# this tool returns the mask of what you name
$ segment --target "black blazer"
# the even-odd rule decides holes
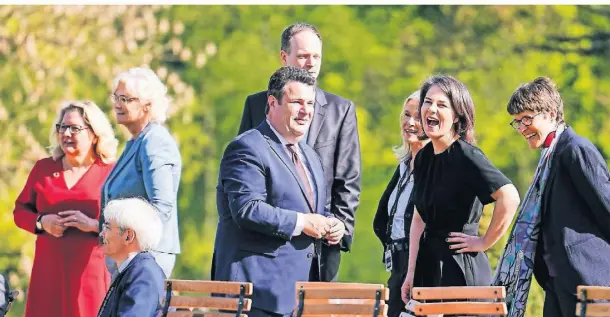
[[[550,253],[557,275],[561,277],[556,280],[568,292],[575,294],[577,285],[593,285],[610,286],[610,174],[604,159],[597,149],[589,140],[577,134],[568,126],[558,141],[551,163],[551,169],[542,198],[541,236],[550,246]],[[534,273],[540,285],[545,286],[549,278],[548,269],[542,257],[543,243],[542,239],[538,244],[535,261]]]
[[[390,181],[380,199],[373,223],[373,229],[375,234],[383,245],[385,251],[386,242],[387,244],[390,239],[386,232],[389,219],[388,209],[389,199],[400,178],[400,164],[395,171]],[[411,221],[414,210],[414,203],[409,199],[405,212],[404,231],[408,240],[409,236]]]
[[[346,229],[346,233],[341,242],[341,249],[346,251],[350,249],[353,237],[355,220],[355,213],[359,203],[361,184],[361,156],[354,102],[316,88],[316,95],[315,112],[307,138],[307,144],[312,147],[319,156],[323,166],[327,192],[326,207],[331,213],[344,222]],[[264,91],[248,96],[246,100],[239,130],[239,134],[256,127],[266,119],[265,108],[267,104],[267,91]]]

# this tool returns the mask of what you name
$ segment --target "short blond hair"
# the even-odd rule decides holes
[[[70,111],[75,111],[80,113],[85,123],[91,130],[97,138],[97,143],[93,145],[95,154],[102,159],[103,162],[108,163],[115,161],[117,152],[118,143],[111,125],[108,119],[101,109],[93,102],[88,100],[84,101],[72,100],[63,103],[52,126],[49,139],[51,154],[54,160],[57,160],[65,154],[58,142],[58,134],[55,126],[61,122],[65,114]]]
[[[148,68],[136,67],[137,68],[132,68],[125,72],[120,73],[113,81],[113,85],[112,92],[116,91],[118,84],[122,82],[127,90],[135,95],[131,97],[134,97],[145,103],[151,102],[151,117],[152,121],[156,121],[162,123],[166,122],[167,114],[171,101],[167,94],[168,89],[161,81],[154,71]]]

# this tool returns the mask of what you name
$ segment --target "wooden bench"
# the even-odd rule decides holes
[[[583,285],[577,287],[577,295],[578,301],[576,309],[576,316],[586,317],[589,316],[610,316],[610,302],[590,302],[593,301],[610,301],[610,287],[598,286],[581,286]]]
[[[506,292],[504,287],[486,287],[473,286],[469,287],[415,287],[412,291],[412,298],[417,301],[414,306],[414,313],[419,316],[424,316],[440,314],[475,315],[484,315],[503,316],[507,314],[507,307],[504,301],[506,297]],[[435,301],[428,303],[424,301]]]
[[[296,288],[297,304],[296,313],[296,317],[304,317],[313,316],[317,317],[328,316],[360,316],[387,317],[387,306],[385,302],[388,299],[389,291],[384,285],[380,284],[317,282],[296,282]]]
[[[165,281],[165,288],[166,294],[163,303],[162,317],[248,317],[243,313],[251,310],[252,299],[245,297],[252,295],[253,287],[252,283],[242,282],[209,281],[189,280],[178,280],[172,279]],[[205,312],[194,312],[189,310],[183,311],[168,312],[170,307],[177,308],[197,308],[205,310]],[[173,295],[171,291],[182,292],[206,293],[211,295],[205,296],[181,295]],[[223,297],[226,295],[231,295],[233,296]]]

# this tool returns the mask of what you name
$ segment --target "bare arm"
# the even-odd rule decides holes
[[[511,184],[508,184],[503,186],[491,195],[496,201],[492,217],[490,224],[483,238],[488,246],[488,248],[494,245],[506,232],[509,228],[520,202],[519,194],[515,186]]]

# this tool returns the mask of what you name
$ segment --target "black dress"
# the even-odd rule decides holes
[[[461,232],[471,235],[477,235],[483,205],[493,202],[492,194],[504,185],[512,183],[499,170],[494,167],[480,149],[462,140],[457,140],[441,153],[435,155],[432,143],[428,144],[417,154],[414,171],[414,188],[411,198],[426,226],[421,237],[414,278],[414,286],[488,286],[491,281],[491,270],[487,256],[482,252],[464,253],[460,254],[451,249],[446,241],[450,232]]]

